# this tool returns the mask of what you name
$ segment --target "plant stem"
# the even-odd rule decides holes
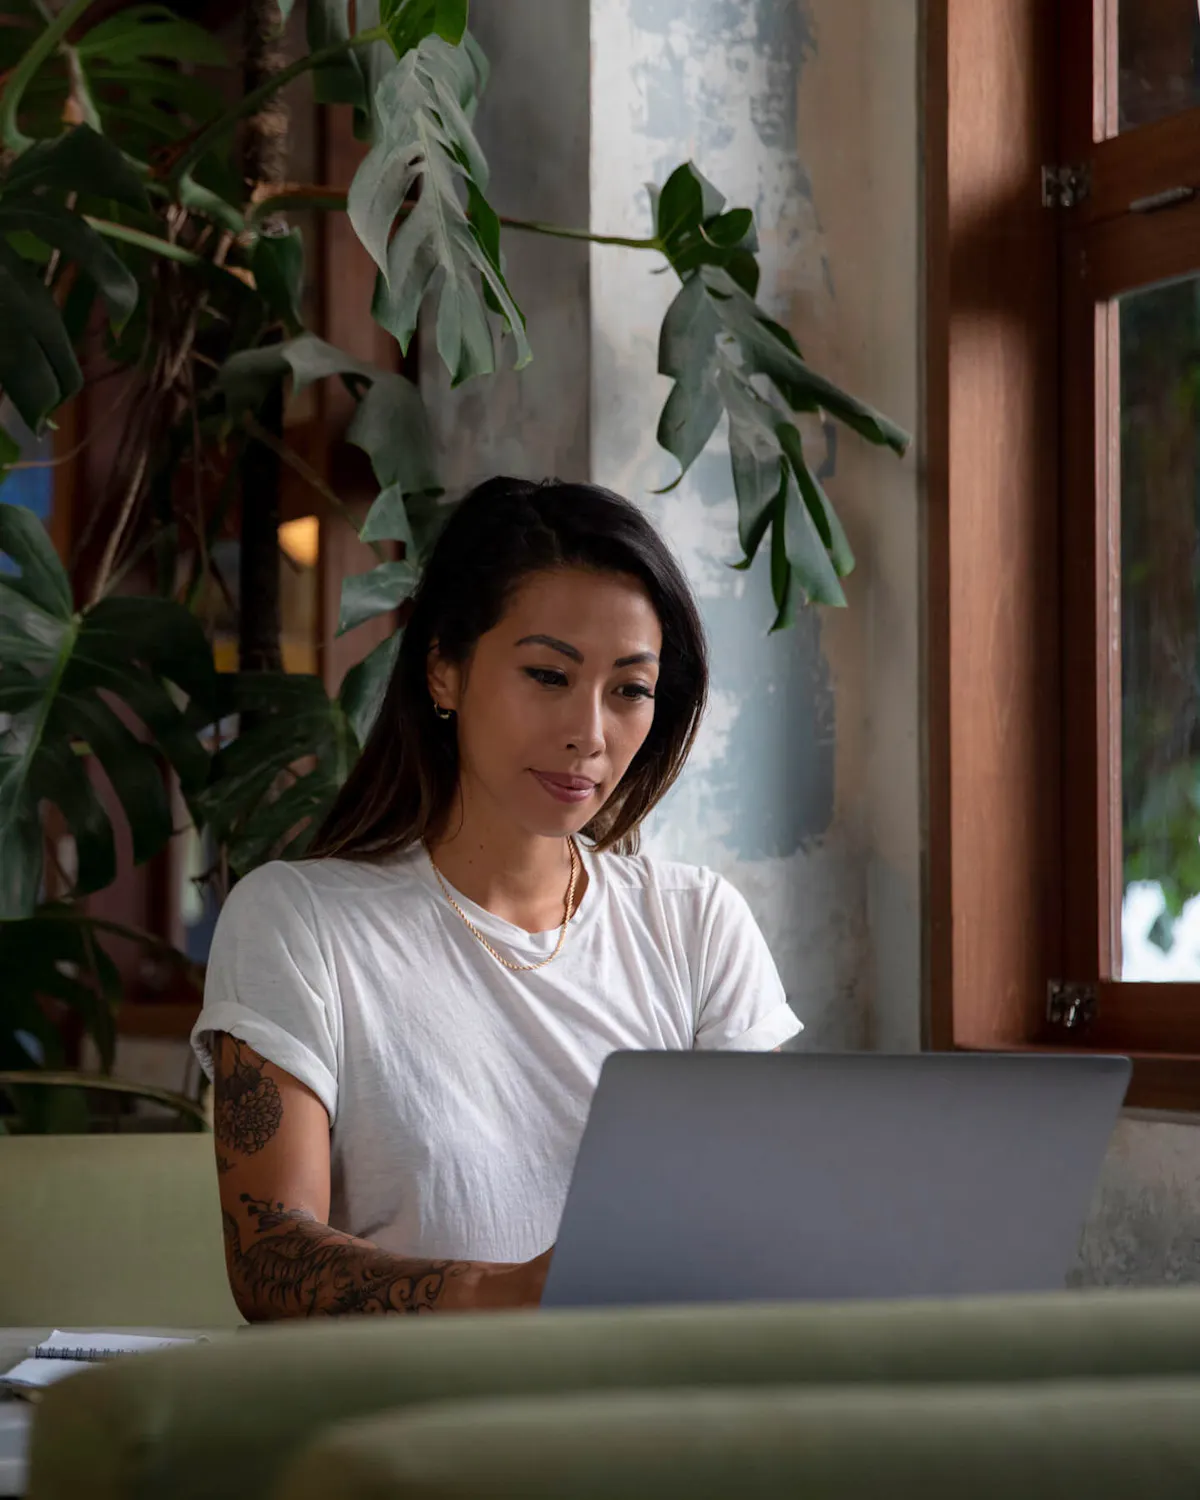
[[[520,231],[585,242],[643,250],[663,251],[663,246],[658,238],[636,238],[596,234],[586,231],[500,216],[500,222],[504,227]]]
[[[119,224],[83,214],[84,221],[91,227],[106,237],[149,250],[162,257],[186,265],[199,268],[211,265],[208,261],[192,252],[152,234]]]
[[[291,208],[305,208],[336,211],[346,209],[347,193],[330,185],[313,184],[309,185],[292,184],[277,194],[263,199],[253,205],[246,215],[247,226],[253,228],[270,213]],[[589,231],[512,218],[500,214],[499,221],[503,227],[517,231],[597,244],[663,252],[661,241],[656,238],[636,238],[593,233]],[[403,205],[397,216],[401,220],[411,209]]]
[[[361,529],[362,523],[356,519],[348,507],[312,467],[296,452],[262,426],[253,415],[247,415],[242,422],[249,434],[272,449],[279,457],[314,489],[326,502],[357,534]],[[378,541],[369,544],[379,562],[387,561],[385,552]]]
[[[54,52],[69,30],[92,4],[92,0],[72,0],[31,45],[9,76],[0,105],[0,138],[5,148],[17,154],[24,152],[34,142],[20,131],[17,122],[19,107],[26,89],[38,71]]]
[[[232,129],[240,119],[257,112],[262,103],[278,89],[304,73],[341,57],[346,53],[387,40],[386,27],[379,26],[300,58],[276,74],[202,129],[174,163],[167,180],[174,189],[212,146]],[[77,5],[91,0],[76,0]]]

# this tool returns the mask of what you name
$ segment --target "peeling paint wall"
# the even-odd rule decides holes
[[[689,770],[654,822],[648,847],[663,854],[709,864],[734,880],[757,913],[812,1047],[856,1047],[884,1037],[891,1045],[916,1046],[920,1005],[916,472],[842,433],[827,450],[828,488],[861,555],[845,613],[806,611],[793,631],[767,637],[773,613],[764,557],[749,574],[735,573],[736,515],[724,438],[719,434],[676,491],[658,498],[649,493],[675,478],[674,464],[655,444],[654,427],[669,384],[655,373],[658,330],[676,284],[654,275],[640,253],[595,246],[591,259],[593,477],[643,502],[681,558],[700,600],[713,648],[713,705]],[[812,363],[906,423],[915,420],[918,361],[916,10],[890,0],[847,7],[839,0],[592,0],[592,229],[621,235],[650,232],[645,188],[689,157],[734,203],[752,206],[760,226],[763,304],[792,329]],[[890,505],[894,517],[876,533],[875,516]],[[885,683],[880,706],[870,702],[871,687]]]

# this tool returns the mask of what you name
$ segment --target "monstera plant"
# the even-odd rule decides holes
[[[538,345],[504,276],[503,237],[545,232],[636,247],[679,280],[660,335],[659,370],[673,381],[656,433],[684,475],[724,419],[744,567],[766,545],[779,628],[807,601],[840,606],[853,555],[831,502],[807,459],[797,417],[817,412],[901,453],[908,439],[894,424],[813,371],[788,333],[758,306],[755,223],[685,162],[651,195],[652,233],[642,240],[505,220],[489,200],[486,155],[471,123],[489,71],[460,0],[309,0],[301,55],[285,63],[278,43],[292,0],[249,0],[245,55],[230,61],[208,29],[156,3],[104,9],[93,25],[91,0],[6,0],[0,37],[0,392],[28,429],[39,434],[86,383],[81,348],[102,342],[104,377],[120,369],[129,391],[112,482],[84,520],[93,540],[88,567],[68,572],[37,519],[0,499],[0,819],[0,1070],[62,1063],[54,1004],[76,1012],[110,1065],[119,974],[104,945],[115,929],[89,915],[85,898],[115,879],[118,847],[101,782],[122,807],[138,863],[160,852],[175,826],[173,783],[228,879],[270,856],[299,855],[358,753],[394,655],[395,637],[371,651],[332,697],[318,678],[281,671],[276,577],[280,466],[293,467],[332,509],[348,513],[327,479],[286,443],[286,405],[316,381],[340,381],[355,402],[345,438],[367,453],[379,490],[360,532],[379,560],[343,585],[340,630],[404,607],[445,504],[419,392],[411,381],[343,354],[303,323],[303,239],[287,212],[346,214],[377,268],[370,311],[406,352],[423,317],[454,384],[527,364]],[[366,154],[348,185],[287,182],[280,151],[279,91],[309,72],[318,103],[352,105]],[[214,556],[226,536],[241,542],[240,671],[217,672],[202,605],[224,583]],[[0,428],[0,475],[20,458],[17,441]]]

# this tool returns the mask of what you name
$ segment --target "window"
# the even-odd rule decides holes
[[[930,1038],[935,1046],[1094,1047],[1135,1053],[1134,1103],[1200,1107],[1200,11],[1195,0],[991,0],[968,8],[934,0],[929,4],[929,332]]]

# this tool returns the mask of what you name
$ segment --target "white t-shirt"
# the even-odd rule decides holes
[[[523,1262],[554,1243],[577,1149],[602,1063],[614,1049],[773,1049],[799,1031],[766,944],[743,899],[728,882],[703,868],[581,850],[590,881],[559,956],[543,969],[515,974],[496,962],[451,908],[420,845],[383,864],[330,859],[264,865],[236,885],[220,916],[210,955],[204,1007],[192,1036],[197,1055],[211,1077],[211,1033],[228,1032],[309,1087],[325,1105],[331,1121],[331,1224],[402,1256]],[[457,902],[493,945],[514,963],[533,963],[553,951],[559,931],[529,934],[454,892]]]

